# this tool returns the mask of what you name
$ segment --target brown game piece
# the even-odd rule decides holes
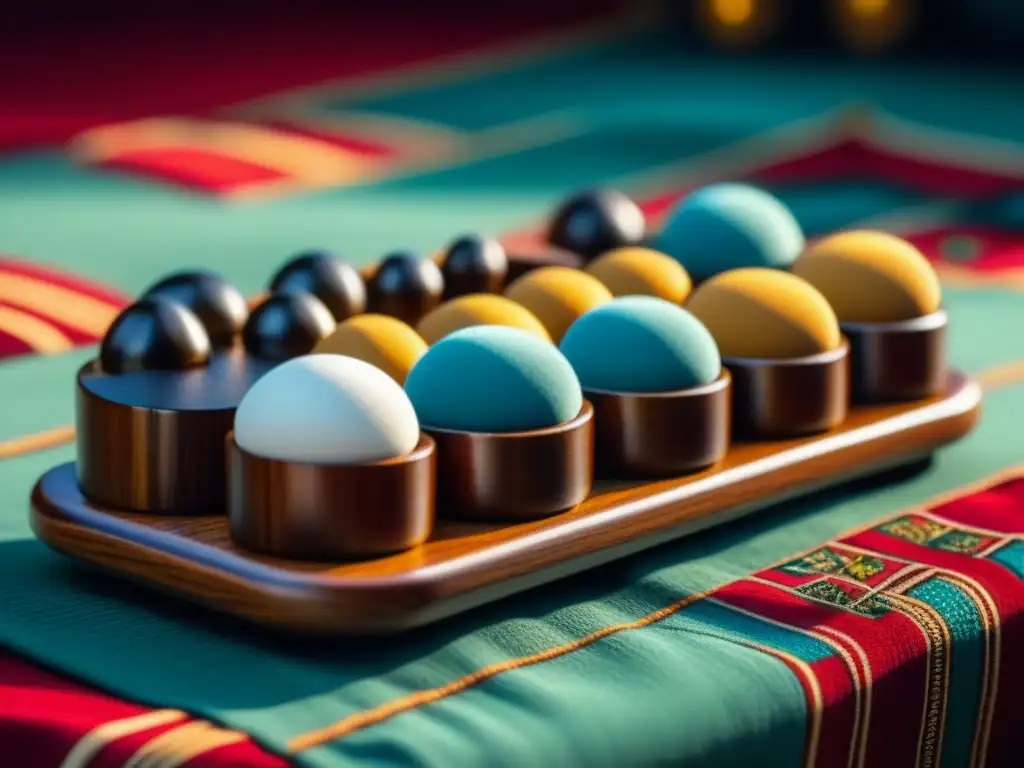
[[[446,519],[443,506],[429,541],[410,550],[365,561],[316,563],[257,555],[238,547],[231,538],[226,515],[161,516],[121,511],[87,500],[76,483],[74,463],[59,465],[40,477],[31,496],[31,521],[37,536],[56,551],[230,614],[291,632],[317,634],[376,635],[403,632],[745,515],[805,492],[917,460],[964,436],[976,425],[980,411],[981,389],[958,372],[950,371],[939,394],[920,401],[854,406],[843,423],[829,432],[780,441],[733,443],[722,461],[700,472],[656,481],[597,483],[585,501],[559,514],[531,521],[475,523]],[[486,442],[480,442],[475,467],[487,468]]]
[[[336,322],[342,322],[351,316],[364,313],[367,301],[366,289],[362,276],[354,267],[344,260],[324,251],[314,251],[301,254],[288,261],[272,276],[268,286],[268,293],[275,294],[309,293],[319,299],[332,315]]]
[[[432,436],[437,444],[438,498],[439,513],[452,518],[487,521],[536,519],[564,511],[585,500],[591,491],[593,480],[593,406],[585,401],[578,416],[563,424],[542,429],[511,433],[479,433],[423,427],[424,431]]]
[[[501,293],[505,285],[509,267],[508,257],[504,248],[498,240],[474,235],[467,235],[457,239],[449,245],[442,258],[440,266],[444,281],[444,299],[449,300],[464,295],[480,293]]]
[[[684,474],[713,465],[725,457],[730,438],[731,379],[727,370],[712,384],[680,391],[659,393],[620,393],[585,390],[584,395],[593,405],[595,413],[595,441],[596,473],[599,478],[660,477]]]
[[[375,268],[370,270],[367,283],[369,310],[374,313],[392,316],[414,327],[420,319],[439,305],[443,297],[444,281],[440,268],[435,261],[402,251],[389,255]]]
[[[232,428],[235,411],[248,387],[274,364],[245,354],[238,346],[213,355],[208,365],[181,371],[150,370],[113,374],[103,373],[96,362],[87,363],[78,371],[76,391],[78,474],[83,493],[95,503],[114,508],[169,515],[224,514],[226,499],[224,436]]]
[[[602,254],[620,247],[637,245],[642,241],[646,233],[645,215],[637,203],[622,193],[612,189],[593,189],[576,194],[561,203],[553,214],[547,230],[547,241],[554,245],[571,251],[590,261]]]
[[[275,460],[251,454],[237,445],[231,432],[226,438],[229,477],[228,512],[231,535],[237,545],[251,552],[298,560],[324,561],[368,558],[410,549],[423,543],[432,532],[435,516],[435,447],[433,439],[424,434],[411,454],[396,458],[356,465],[323,465]]]
[[[553,246],[547,246],[529,250],[523,249],[510,250],[508,254],[509,268],[505,284],[510,284],[523,275],[537,268],[548,266],[563,266],[576,269],[582,269],[586,263],[584,258],[572,252]]]
[[[850,386],[849,363],[849,346],[845,338],[835,350],[799,358],[771,360],[732,358],[722,359],[733,378],[733,428],[736,438],[765,440],[807,435],[826,431],[840,425],[847,414]]]
[[[232,346],[241,332],[248,318],[249,310],[244,298],[237,288],[230,284],[219,274],[206,270],[185,270],[168,275],[149,287],[142,295],[143,299],[159,297],[181,304],[193,312],[205,328],[214,347],[220,349]]]
[[[914,400],[930,396],[941,390],[946,372],[945,340],[948,317],[944,309],[922,317],[900,322],[886,323],[841,323],[842,332],[849,339],[852,393],[853,401],[859,403]]]

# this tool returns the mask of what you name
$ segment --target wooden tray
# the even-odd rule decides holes
[[[785,499],[919,459],[970,432],[980,413],[981,389],[959,372],[950,372],[940,395],[915,402],[853,408],[843,425],[826,434],[794,440],[734,444],[720,466],[685,477],[654,482],[599,484],[586,502],[567,512],[543,520],[509,525],[440,522],[427,544],[404,553],[364,562],[311,564],[261,557],[244,552],[231,545],[225,516],[162,516],[122,513],[89,504],[79,491],[73,462],[56,467],[42,477],[31,494],[32,522],[37,536],[57,551],[247,620],[296,632],[353,635],[391,634],[405,631],[741,516]]]

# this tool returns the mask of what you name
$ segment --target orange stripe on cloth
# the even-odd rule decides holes
[[[93,760],[107,745],[124,737],[170,723],[181,721],[187,717],[183,711],[162,709],[131,717],[104,723],[85,734],[75,745],[60,764],[60,768],[87,768]]]
[[[73,425],[66,425],[34,433],[20,436],[0,442],[0,459],[7,459],[56,447],[69,443],[74,440],[75,432]]]
[[[220,121],[210,121],[185,118],[151,118],[132,122],[101,127],[82,134],[71,144],[70,152],[82,161],[93,163],[115,162],[122,156],[157,150],[188,150],[223,156],[271,170],[304,183],[317,184],[354,180],[367,176],[376,164],[371,158],[310,137],[291,134],[259,125]]]
[[[288,742],[287,749],[290,753],[297,753],[311,749],[419,707],[445,699],[507,672],[532,666],[558,658],[590,646],[600,640],[619,633],[643,628],[667,619],[689,605],[709,595],[710,590],[686,597],[634,621],[605,626],[579,639],[529,655],[486,666],[445,685],[416,692],[368,710],[354,714],[326,727],[301,734]]]
[[[214,749],[239,743],[247,738],[244,734],[216,727],[206,721],[193,721],[162,733],[149,740],[132,755],[124,764],[123,768],[177,768]]]
[[[79,275],[33,261],[0,255],[0,271],[9,272],[36,279],[90,296],[98,300],[117,306],[124,306],[132,300],[130,296],[120,290]]]
[[[54,354],[71,350],[74,346],[73,342],[59,329],[48,322],[35,316],[11,307],[0,304],[0,334],[6,334],[24,344],[36,353],[45,354]]]
[[[84,293],[32,277],[6,270],[0,269],[0,301],[21,308],[48,320],[90,335],[96,339],[100,339],[120,310],[119,306]]]

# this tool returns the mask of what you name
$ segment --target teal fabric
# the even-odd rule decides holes
[[[1002,564],[1017,574],[1024,580],[1024,542],[1018,541],[1010,544],[996,551],[991,557],[996,561]]]
[[[694,278],[706,278],[727,270],[748,267],[786,268],[792,264],[803,249],[805,241],[800,225],[787,207],[778,199],[762,189],[746,184],[729,183],[707,186],[684,197],[669,214],[654,242],[657,249],[676,258]]]
[[[932,579],[910,590],[908,595],[934,608],[943,618],[951,634],[953,643],[950,655],[950,680],[948,690],[946,727],[941,745],[942,763],[950,768],[968,768],[971,764],[971,753],[976,725],[976,715],[981,697],[981,682],[984,672],[982,619],[975,604],[959,587],[940,579]]]
[[[558,346],[575,371],[583,388],[616,392],[651,393],[688,389],[713,382],[721,374],[721,360],[715,341],[706,327],[685,309],[661,299],[643,296],[618,298],[583,315],[571,325]]]
[[[592,52],[554,55],[500,103],[516,105],[528,133],[522,143],[481,154],[454,167],[282,200],[231,205],[124,176],[96,173],[55,150],[0,158],[0,250],[55,264],[136,292],[166,272],[198,265],[215,267],[247,294],[254,294],[287,256],[307,247],[333,248],[363,264],[402,244],[429,252],[459,231],[503,232],[538,220],[568,191],[605,182],[631,191],[694,176],[715,152],[777,126],[799,122],[813,140],[817,118],[853,99],[865,99],[904,118],[1011,141],[1024,137],[1024,111],[1006,103],[1020,76],[1007,69],[894,67],[881,62],[814,66],[780,57],[757,65],[694,56],[679,67],[677,38],[659,33]],[[185,709],[252,733],[266,746],[284,753],[293,737],[419,690],[445,684],[481,667],[576,640],[601,627],[637,620],[682,598],[722,584],[872,519],[1024,461],[1020,429],[1024,386],[991,391],[979,430],[948,450],[923,474],[866,491],[835,491],[792,503],[387,642],[315,642],[278,638],[76,566],[36,542],[28,526],[27,501],[34,480],[51,466],[75,458],[70,445],[0,461],[0,643],[128,698]],[[798,683],[781,662],[743,644],[761,631],[696,605],[660,622],[613,635],[555,660],[503,675],[458,694],[293,756],[301,766],[553,766],[800,766],[806,710]],[[1007,290],[965,291],[946,288],[952,360],[973,373],[1024,358],[1024,318],[1021,295]],[[5,439],[73,423],[73,375],[90,351],[4,364],[0,377],[0,437]],[[815,191],[776,188],[806,230],[852,225],[865,216],[925,203],[916,195],[887,184],[869,198],[854,184],[833,184]],[[487,73],[472,76],[459,96],[437,101],[403,92],[347,100],[338,106],[459,125],[458,111],[496,92]],[[807,659],[821,650],[791,641],[792,653]]]
[[[488,325],[466,328],[446,336],[427,350],[407,376],[405,387],[422,426],[461,431],[503,433],[545,428],[568,422],[580,412],[583,400],[579,381],[565,357],[550,343],[520,329]]]

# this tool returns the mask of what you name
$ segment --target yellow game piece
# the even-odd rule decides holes
[[[681,304],[689,294],[692,288],[690,276],[679,262],[667,255],[652,249],[637,247],[625,247],[608,252],[589,264],[585,271],[600,280],[615,297],[631,295],[649,295],[677,304]]]
[[[598,279],[587,273],[567,267],[550,266],[536,269],[522,276],[508,287],[505,296],[525,307],[535,315],[546,329],[552,341],[558,343],[571,324],[579,317],[594,308],[612,300],[612,294]]]
[[[699,285],[685,307],[708,327],[716,341],[723,357],[778,359],[801,357],[831,350],[841,344],[837,317],[823,295],[803,279],[783,271],[765,268],[744,268],[725,272]]]
[[[917,248],[903,239],[887,233],[874,231],[848,231],[829,236],[811,246],[794,264],[792,271],[815,286],[827,299],[841,322],[894,322],[907,320],[933,313],[940,308],[941,298],[940,282],[934,268]]]
[[[379,368],[402,386],[411,369],[427,349],[427,344],[410,326],[395,318],[377,314],[365,314],[355,316],[339,324],[334,332],[319,342],[313,350],[312,354],[339,354],[359,359]]]
[[[527,309],[514,301],[499,295],[481,293],[463,296],[445,303],[424,317],[417,326],[417,331],[428,345],[432,345],[445,336],[463,328],[481,325],[496,325],[516,328],[530,333],[546,341],[551,341],[550,336],[541,322]]]

